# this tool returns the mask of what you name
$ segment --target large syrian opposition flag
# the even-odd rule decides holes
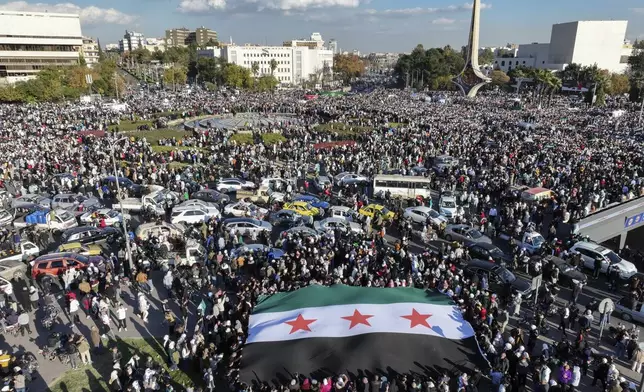
[[[249,335],[242,352],[241,378],[245,381],[289,381],[295,373],[320,379],[324,376],[342,374],[357,374],[361,371],[377,373],[415,373],[436,376],[438,372],[460,370],[485,363],[480,353],[471,325],[464,320],[459,310],[447,296],[410,288],[372,288],[337,285],[329,287],[314,285],[291,292],[260,298],[249,319]]]

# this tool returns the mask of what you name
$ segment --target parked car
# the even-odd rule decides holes
[[[193,193],[191,196],[192,199],[199,200],[206,202],[225,204],[230,203],[230,196],[222,193],[214,189],[203,189]]]
[[[232,250],[230,254],[231,258],[238,258],[236,257],[251,255],[259,253],[265,253],[269,260],[273,260],[281,258],[285,253],[282,249],[277,248],[262,244],[249,244],[238,247]]]
[[[45,195],[37,194],[26,194],[13,199],[11,203],[11,208],[18,209],[31,208],[33,204],[35,204],[43,208],[51,209],[51,198]]]
[[[453,195],[449,194],[445,194],[440,197],[439,202],[439,210],[440,214],[447,218],[450,221],[452,221],[459,216],[457,203],[456,199]]]
[[[272,232],[273,226],[268,222],[256,219],[250,218],[228,218],[223,221],[224,228],[228,231],[234,230],[244,235],[251,235],[254,233],[258,235],[264,232]]]
[[[631,296],[627,296],[620,299],[615,305],[614,313],[618,314],[620,318],[626,322],[633,322],[644,323],[644,307],[642,306],[644,303],[639,301],[634,301]]]
[[[101,260],[105,260],[100,256],[85,256],[75,253],[68,252],[64,253],[53,253],[39,257],[31,261],[31,277],[43,286],[48,286],[52,287],[56,285],[60,287],[59,278],[65,271],[71,268],[81,270],[86,269],[90,263],[97,263]]]
[[[488,261],[474,259],[464,263],[463,268],[465,276],[471,278],[475,275],[480,278],[487,276],[490,291],[499,293],[503,291],[505,284],[509,283],[514,292],[521,293],[524,299],[528,299],[532,296],[531,283],[525,279],[517,277],[506,268],[495,263],[491,263]]]
[[[316,208],[325,210],[331,206],[328,202],[320,200],[317,196],[303,194],[299,194],[294,196],[293,201],[299,201],[307,203]]]
[[[216,190],[224,192],[232,192],[244,189],[253,189],[256,187],[254,183],[249,181],[244,180],[239,178],[226,178],[221,180],[217,183]]]
[[[382,205],[378,204],[369,204],[369,205],[362,207],[359,211],[360,214],[371,218],[375,218],[376,216],[381,215],[384,220],[392,220],[395,216],[395,212],[391,211]]]
[[[313,181],[313,185],[317,191],[321,192],[322,191],[326,188],[333,185],[329,177],[325,176],[317,176]]]
[[[463,224],[452,224],[446,226],[444,236],[447,241],[456,241],[464,243],[468,245],[472,243],[486,243],[491,244],[492,240],[488,237],[476,229],[471,226]]]
[[[566,286],[571,288],[579,282],[581,282],[585,285],[587,282],[587,276],[583,273],[579,271],[567,262],[559,257],[548,255],[543,259],[544,265],[546,261],[548,261],[553,263],[555,267],[559,269],[559,278],[558,283],[563,286]],[[538,256],[533,256],[533,258],[538,258]]]
[[[87,212],[80,216],[81,223],[86,224],[91,224],[101,222],[99,221],[104,220],[106,226],[112,226],[116,225],[121,224],[124,218],[121,213],[113,209],[103,208],[91,212]],[[130,216],[126,214],[124,219],[129,220]]]
[[[86,256],[93,256],[100,255],[104,252],[104,248],[101,246],[96,244],[92,244],[86,245],[79,242],[72,242],[59,245],[56,252],[61,253],[69,252],[76,253]]]
[[[423,206],[417,206],[413,207],[406,208],[403,216],[410,219],[414,222],[419,224],[423,224],[429,222],[431,226],[435,227],[439,227],[442,225],[447,225],[448,219],[436,211],[429,207]]]
[[[312,224],[314,218],[310,216],[303,216],[292,210],[287,210],[283,209],[276,212],[271,213],[269,217],[269,221],[273,226],[280,227],[287,227],[289,228],[308,224]]]
[[[601,272],[606,273],[609,266],[618,269],[620,279],[629,279],[630,277],[638,272],[634,264],[621,258],[621,257],[611,250],[599,244],[583,241],[581,241],[574,244],[570,250],[579,252],[581,256],[583,265],[585,268],[593,270],[595,261],[597,258],[601,259]]]
[[[359,214],[353,209],[349,207],[343,206],[331,206],[328,211],[329,217],[340,218],[351,221],[355,221],[358,217]]]
[[[81,211],[88,209],[96,208],[100,206],[100,200],[94,197],[89,198],[83,195],[77,194],[68,194],[58,194],[53,197],[51,204],[53,209],[59,208],[68,210]]]
[[[335,176],[334,179],[337,186],[343,186],[347,185],[353,181],[362,182],[368,182],[369,178],[363,175],[348,172],[344,172]]]
[[[27,264],[19,260],[3,260],[0,264],[0,277],[9,281],[18,277],[23,278],[27,278]]]
[[[173,211],[175,211],[193,206],[198,206],[206,210],[209,215],[215,217],[221,217],[219,206],[215,203],[211,202],[207,202],[200,200],[196,199],[192,199],[184,202],[174,207]]]
[[[513,260],[512,256],[505,253],[499,248],[491,243],[479,242],[481,243],[473,242],[467,246],[470,255],[473,258],[484,260],[492,260],[497,263],[511,263]]]
[[[302,201],[295,201],[290,203],[284,203],[283,209],[290,210],[294,211],[301,215],[314,217],[319,216],[324,216],[324,211],[318,208],[314,207],[310,204],[306,202]]]
[[[224,214],[229,216],[240,217],[251,217],[261,219],[269,212],[268,209],[259,207],[251,203],[243,201],[238,202],[229,204],[224,207]]]
[[[118,182],[119,188],[127,190],[127,194],[131,197],[139,198],[144,195],[144,187],[140,185],[135,183],[127,177],[118,177]],[[111,189],[116,190],[116,177],[112,176],[108,176],[101,180],[101,185],[105,185]]]
[[[15,217],[14,213],[4,209],[0,209],[0,226],[5,226],[11,224]]]
[[[296,235],[301,237],[305,239],[310,238],[308,237],[320,238],[320,235],[318,231],[312,228],[305,226],[298,226],[290,229],[286,230],[281,233],[281,237],[284,238],[288,237],[290,235]]]
[[[212,213],[207,209],[198,205],[190,205],[181,207],[181,205],[174,208],[171,215],[171,223],[175,224],[175,223],[198,224],[196,223],[208,222],[212,218],[217,218],[220,214],[215,209],[216,213]]]
[[[144,241],[151,237],[159,237],[162,233],[167,238],[183,238],[187,228],[180,223],[169,223],[162,221],[157,223],[153,222],[149,223],[145,223],[138,226],[135,231],[135,236],[140,240]]]
[[[333,231],[337,229],[345,233],[351,232],[355,233],[360,234],[364,232],[363,228],[359,224],[354,222],[350,222],[344,219],[340,218],[336,218],[330,217],[314,223],[314,228],[319,231],[324,232],[331,230]]]

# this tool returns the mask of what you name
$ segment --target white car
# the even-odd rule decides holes
[[[224,207],[224,214],[231,216],[238,217],[252,217],[258,219],[262,219],[268,212],[268,210],[264,208],[261,208],[251,203],[240,201],[241,202],[233,203],[229,204]]]
[[[580,253],[584,267],[593,270],[596,258],[601,258],[601,272],[606,273],[610,265],[613,268],[618,268],[620,279],[628,279],[633,275],[638,272],[636,266],[632,263],[623,259],[613,251],[599,244],[590,242],[581,241],[574,244],[570,251],[575,251]]]
[[[182,208],[176,207],[173,211],[171,217],[171,223],[175,224],[180,223],[195,224],[203,222],[208,222],[211,218],[220,216],[218,210],[215,214],[211,214],[207,209],[197,205],[191,206],[186,206]]]
[[[99,221],[104,218],[106,226],[112,226],[118,223],[122,222],[123,218],[122,214],[115,210],[111,209],[99,209],[94,211],[85,213],[80,217],[80,221],[85,224],[90,224],[99,222]],[[130,219],[130,216],[126,214],[125,217],[126,220]]]
[[[15,217],[14,214],[13,214],[8,211],[4,209],[0,209],[0,226],[3,226],[11,224]]]
[[[361,226],[357,223],[348,221],[342,218],[336,218],[330,217],[314,223],[314,228],[319,231],[323,232],[338,229],[345,233],[350,231],[361,235],[364,231]]]
[[[217,183],[216,188],[218,191],[225,192],[229,192],[236,191],[244,189],[253,189],[257,186],[252,182],[237,178],[225,178],[227,179],[222,179]]]
[[[458,207],[456,202],[456,198],[452,196],[441,196],[439,203],[439,213],[449,220],[452,220],[458,216]]]
[[[345,206],[331,206],[328,210],[328,217],[339,218],[349,221],[354,221],[359,214],[353,209]]]
[[[11,282],[5,279],[0,277],[0,294],[5,294],[10,297],[13,293],[13,288]]]
[[[424,224],[429,220],[431,226],[438,227],[443,224],[447,224],[448,219],[436,211],[429,207],[423,206],[419,206],[413,207],[406,208],[403,216],[410,219],[415,223]]]
[[[217,217],[222,217],[218,207],[217,203],[207,202],[196,199],[192,199],[186,201],[175,207],[174,207],[173,211],[177,211],[186,208],[190,207],[197,206],[206,210],[210,216]]]

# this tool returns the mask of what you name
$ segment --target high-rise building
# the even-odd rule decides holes
[[[327,49],[332,51],[334,55],[337,54],[338,54],[338,44],[336,40],[334,39],[330,39],[327,46]]]
[[[119,41],[119,48],[120,52],[130,52],[145,46],[145,38],[144,34],[133,31],[126,30],[125,34],[123,39]]]
[[[217,43],[218,39],[216,31],[207,28],[202,26],[193,31],[190,30],[184,27],[175,29],[166,30],[165,39],[167,47],[184,47],[194,43],[199,47],[213,46],[212,43]]]
[[[91,67],[99,62],[99,46],[96,40],[92,38],[88,37],[83,37],[83,44],[81,49],[81,53],[88,67],[92,68]]]
[[[78,64],[83,41],[79,15],[73,14],[44,13],[24,11],[0,11],[0,82],[10,83],[31,78],[42,69],[49,66],[61,66]]]

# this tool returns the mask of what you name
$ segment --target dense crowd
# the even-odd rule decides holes
[[[118,174],[140,184],[157,184],[189,197],[195,191],[222,178],[236,176],[258,183],[264,178],[305,179],[310,172],[332,176],[341,172],[356,172],[368,177],[387,172],[410,174],[422,166],[438,192],[455,191],[468,214],[464,219],[492,236],[530,226],[549,235],[543,253],[557,253],[574,264],[575,255],[555,249],[559,224],[572,224],[599,209],[644,195],[644,184],[638,176],[644,162],[636,114],[629,112],[615,118],[610,111],[575,107],[572,100],[561,96],[551,107],[512,111],[506,95],[492,93],[480,97],[475,104],[452,97],[447,104],[429,103],[400,91],[376,90],[370,94],[302,101],[302,91],[270,94],[132,92],[125,100],[129,107],[124,113],[98,106],[70,104],[10,105],[0,106],[0,168],[3,184],[23,193],[71,191],[113,200],[116,190],[100,181],[112,173],[111,150],[119,163]],[[214,391],[226,386],[237,391],[450,391],[477,391],[483,379],[488,377],[495,391],[520,391],[530,384],[539,391],[575,391],[590,368],[595,382],[612,392],[632,389],[615,367],[615,361],[631,360],[633,370],[640,370],[644,355],[637,345],[636,329],[615,330],[616,356],[599,356],[589,345],[591,326],[600,322],[596,306],[582,308],[575,303],[554,313],[565,336],[554,345],[536,343],[547,330],[546,319],[556,296],[556,276],[531,311],[531,319],[523,326],[507,330],[511,316],[519,316],[523,299],[506,285],[501,292],[490,291],[488,279],[465,276],[461,263],[471,258],[466,249],[450,242],[423,252],[412,252],[410,224],[398,216],[393,223],[377,219],[359,222],[365,227],[364,234],[347,234],[336,230],[315,236],[288,235],[277,242],[286,254],[276,259],[265,253],[238,252],[250,241],[273,246],[270,236],[251,238],[225,230],[218,219],[195,227],[187,235],[206,246],[206,263],[195,269],[170,268],[162,274],[164,316],[169,331],[162,341],[168,367],[201,374],[203,381],[185,389]],[[438,291],[452,297],[474,328],[487,364],[472,371],[421,378],[410,375],[370,380],[339,375],[322,379],[303,378],[276,385],[249,385],[238,377],[249,316],[258,297],[314,284],[328,285],[337,283],[371,287],[416,287]],[[51,335],[50,349],[64,349],[66,359],[73,368],[90,362],[105,338],[115,343],[117,332],[127,328],[127,301],[133,302],[142,321],[147,323],[150,310],[150,272],[145,266],[155,239],[139,242],[126,238],[109,258],[78,276],[64,276],[66,312],[77,323],[81,314],[96,321],[89,338],[76,334],[69,336]],[[152,119],[167,111],[181,111],[182,117],[204,114],[235,116],[240,112],[288,113],[298,120],[249,126],[250,133],[281,133],[288,141],[270,146],[262,144],[238,144],[231,138],[240,130],[211,128],[206,121],[189,135],[159,140],[158,144],[175,148],[155,150],[142,131],[121,139],[116,129],[121,121]],[[115,345],[108,347],[115,365],[108,379],[114,391],[172,388],[167,371],[151,358],[124,358]],[[29,310],[46,304],[47,295],[26,281],[30,294],[2,303],[29,334]],[[374,200],[368,186],[353,185],[321,194],[356,210]],[[554,196],[546,203],[528,205],[512,192],[520,186],[550,188]],[[352,127],[371,131],[351,134],[356,143],[327,149],[314,149],[315,144],[341,140]],[[431,158],[441,155],[457,157],[458,165],[434,171]],[[135,271],[127,270],[124,241],[131,241]],[[386,197],[380,201],[399,213],[403,206]],[[408,233],[395,243],[388,242],[385,233]],[[641,285],[636,282],[631,291],[635,301],[641,299]],[[125,276],[129,273],[135,294],[130,299]],[[105,138],[86,134],[87,130],[107,130]],[[190,302],[198,306],[196,317],[187,314]],[[169,305],[174,302],[182,310],[176,315]],[[317,124],[327,124],[326,133],[316,130]],[[514,260],[523,257],[519,249],[514,249]],[[409,203],[430,204],[431,200],[416,200]],[[296,186],[308,189],[308,181]]]

